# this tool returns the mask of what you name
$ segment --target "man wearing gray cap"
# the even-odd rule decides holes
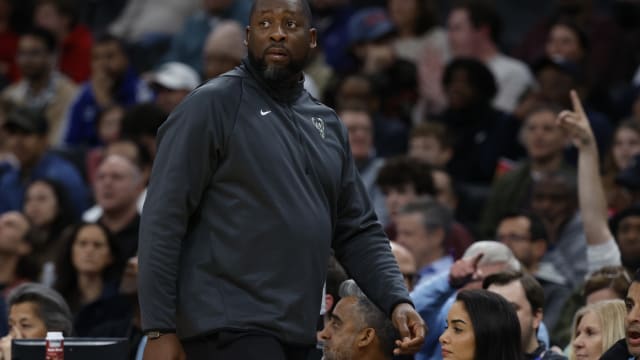
[[[168,114],[172,112],[175,107],[193,90],[200,85],[200,77],[191,67],[183,63],[177,62],[169,62],[162,65],[153,75],[151,85],[156,93],[156,97],[155,102],[158,107]]]

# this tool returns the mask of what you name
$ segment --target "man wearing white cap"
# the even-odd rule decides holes
[[[168,114],[193,90],[200,85],[200,77],[192,68],[185,64],[178,62],[169,62],[162,65],[153,75],[151,80],[151,84],[157,95],[155,101],[157,106]]]

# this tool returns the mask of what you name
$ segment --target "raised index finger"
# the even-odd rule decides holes
[[[574,112],[575,112],[580,116],[582,117],[586,117],[586,115],[580,99],[576,91],[574,90],[570,90],[570,95],[573,107]]]

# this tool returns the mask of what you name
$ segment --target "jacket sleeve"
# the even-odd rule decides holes
[[[188,224],[192,215],[198,208],[203,194],[217,166],[223,144],[224,121],[236,115],[225,116],[225,106],[220,105],[227,96],[206,90],[206,85],[193,93],[175,110],[161,127],[158,134],[158,151],[152,171],[151,178],[141,219],[138,254],[139,258],[139,294],[143,323],[143,330],[163,330],[168,331],[176,329],[176,308],[177,282],[180,262],[181,244],[187,233]]]
[[[336,226],[334,232],[333,247],[337,258],[349,274],[370,299],[386,314],[391,315],[394,306],[400,303],[412,303],[404,283],[396,261],[391,251],[388,239],[376,216],[371,202],[355,166],[348,143],[345,129],[343,128],[343,144],[346,155],[343,166],[341,187],[338,202]]]

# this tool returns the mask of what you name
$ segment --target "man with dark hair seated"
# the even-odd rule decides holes
[[[330,316],[329,322],[320,335],[324,342],[324,360],[333,360],[346,359],[357,360],[364,359],[369,360],[392,359],[395,340],[398,338],[398,334],[388,317],[375,305],[370,301],[353,280],[347,280],[340,285],[340,295],[341,299],[336,305]]]
[[[384,230],[391,240],[396,240],[397,233],[396,224],[399,211],[404,206],[422,196],[437,196],[431,166],[419,160],[406,156],[387,159],[379,171],[376,181],[385,197],[385,204],[389,215],[390,223]],[[458,259],[474,240],[468,230],[461,223],[454,222],[445,240],[447,251],[451,251],[454,259]]]
[[[538,330],[542,323],[544,312],[543,308],[545,301],[544,290],[538,281],[532,276],[526,273],[515,271],[505,271],[490,275],[483,280],[483,288],[502,296],[514,306],[520,324],[521,332],[522,348],[525,354],[525,359],[560,360],[567,358],[552,351],[547,350],[546,345],[541,341],[537,337]]]
[[[625,338],[618,341],[607,351],[602,355],[601,360],[636,360],[640,358],[640,269],[635,274],[627,293],[625,300],[627,310],[627,314],[625,318]]]

